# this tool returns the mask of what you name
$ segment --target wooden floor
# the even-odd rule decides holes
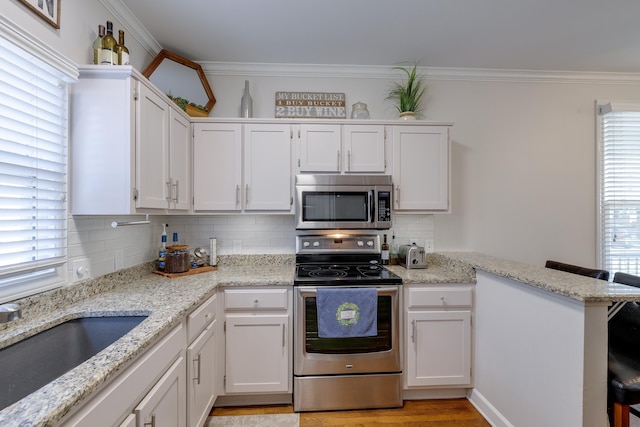
[[[346,426],[355,427],[384,426],[445,427],[486,427],[491,426],[466,399],[451,399],[447,400],[436,400],[404,401],[404,408],[390,409],[324,412],[300,412],[300,427],[331,427]],[[217,416],[249,415],[256,414],[274,414],[293,413],[293,407],[289,405],[278,405],[274,406],[214,408],[210,415]]]

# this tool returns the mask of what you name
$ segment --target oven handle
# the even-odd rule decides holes
[[[390,293],[397,296],[398,290],[397,286],[388,286],[376,287],[374,286],[379,294],[384,293]],[[316,295],[317,287],[315,286],[297,286],[300,293]],[[347,285],[342,286],[329,286],[333,289],[344,288],[348,288],[352,286]],[[365,287],[370,287],[369,285]]]

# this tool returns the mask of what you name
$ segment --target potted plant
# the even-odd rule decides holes
[[[411,67],[405,67],[399,66],[391,68],[394,70],[402,70],[407,76],[406,81],[399,82],[395,82],[386,99],[392,100],[396,103],[395,107],[399,111],[401,119],[408,120],[413,120],[420,112],[422,108],[422,98],[425,92],[424,79],[417,71],[418,64],[417,62]]]

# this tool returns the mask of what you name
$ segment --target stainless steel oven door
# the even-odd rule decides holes
[[[342,338],[327,339],[318,337],[316,302],[315,302],[317,286],[296,286],[294,304],[295,319],[294,342],[294,376],[369,373],[392,373],[401,371],[401,359],[399,341],[399,306],[401,285],[382,285],[376,286],[378,293],[378,334],[374,337]]]

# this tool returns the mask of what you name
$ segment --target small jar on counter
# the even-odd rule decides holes
[[[188,250],[188,246],[184,245],[174,245],[170,246],[167,246],[167,251],[165,255],[165,273],[179,273],[188,272],[190,265],[190,259]]]

